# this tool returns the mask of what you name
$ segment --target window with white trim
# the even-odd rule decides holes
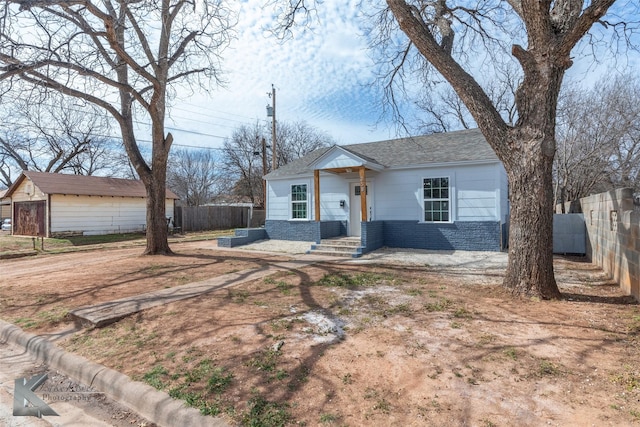
[[[307,184],[295,184],[291,186],[291,219],[308,219],[307,189]]]
[[[438,178],[423,178],[423,185],[424,209],[424,216],[423,220],[426,222],[446,222],[450,221],[450,202],[449,179],[448,177],[442,177]]]

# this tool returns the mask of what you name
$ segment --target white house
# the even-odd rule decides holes
[[[265,231],[267,238],[316,242],[336,236],[358,236],[361,240],[361,252],[367,252],[381,247],[416,248],[442,250],[485,250],[498,251],[504,248],[506,240],[506,223],[509,215],[507,177],[503,166],[478,129],[352,145],[334,146],[317,150],[266,175],[267,195]]]
[[[23,171],[21,175],[7,191],[5,198],[11,197],[11,211],[14,235],[54,237],[58,235],[76,234],[92,235],[141,231],[146,228],[146,193],[144,185],[141,181],[115,178]],[[173,217],[174,203],[178,197],[167,189],[166,208],[166,217]]]

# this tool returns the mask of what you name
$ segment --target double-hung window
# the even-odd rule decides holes
[[[424,222],[446,222],[450,221],[450,197],[449,178],[445,177],[439,178],[423,178],[423,185],[424,209]]]
[[[291,186],[291,219],[308,219],[307,189],[307,184],[295,184]]]

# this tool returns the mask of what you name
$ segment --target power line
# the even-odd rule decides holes
[[[220,139],[227,139],[227,136],[214,135],[209,133],[184,129],[173,126],[174,127],[165,126],[165,129],[173,130],[173,131],[215,138]],[[199,123],[235,129],[237,128],[237,126],[233,126],[221,124],[216,124],[199,120],[176,116],[175,118],[183,120],[190,120]],[[66,109],[79,113],[86,113],[86,111],[78,108],[69,107]],[[134,120],[133,123],[143,126],[150,126],[150,123]],[[221,117],[216,117],[220,119],[236,122],[241,124],[245,124],[247,123],[232,119],[228,119]],[[48,103],[40,103],[42,105],[54,108],[58,106]],[[183,111],[206,116],[204,113],[200,113],[192,112],[188,110],[182,109]],[[8,97],[11,99],[17,100],[17,98]],[[169,115],[168,119],[172,119],[171,115]],[[19,125],[19,123],[12,123],[15,125]],[[239,117],[243,117],[245,116],[235,115]]]

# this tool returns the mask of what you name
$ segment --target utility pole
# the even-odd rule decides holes
[[[263,136],[262,141],[262,159],[263,173],[263,178],[267,174],[266,146],[267,148],[266,141],[266,140]],[[262,179],[263,183],[263,208],[266,212],[266,200],[267,196],[266,192],[267,190],[266,181],[264,178]]]
[[[277,163],[276,140],[276,90],[274,85],[272,83],[272,92],[268,94],[272,101],[272,106],[267,105],[267,117],[272,117],[272,155],[273,163],[272,170],[277,170]]]

